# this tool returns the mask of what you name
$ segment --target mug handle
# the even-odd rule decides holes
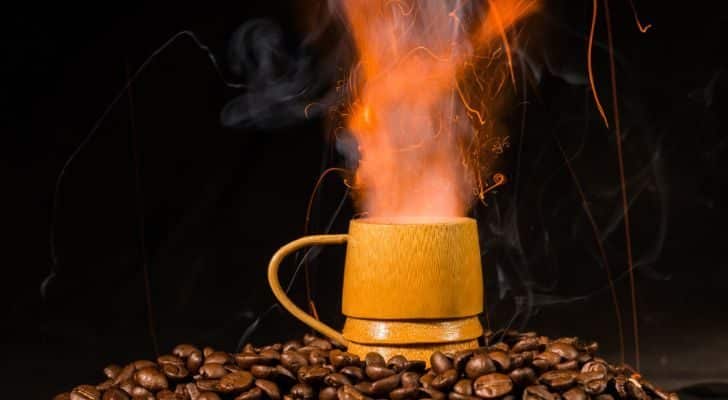
[[[313,329],[347,347],[349,343],[340,332],[337,331],[311,316],[294,304],[287,295],[280,284],[278,277],[279,265],[286,256],[304,247],[316,245],[342,244],[346,242],[348,238],[348,234],[329,234],[325,235],[317,235],[305,236],[288,243],[279,249],[272,257],[269,263],[268,270],[268,281],[274,295],[283,307],[295,317]]]

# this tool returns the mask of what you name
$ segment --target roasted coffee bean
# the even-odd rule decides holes
[[[510,378],[506,375],[499,373],[491,373],[486,375],[481,376],[473,382],[473,388],[476,395],[483,398],[490,399],[506,395],[506,394],[510,393],[513,388],[513,384]]]
[[[479,353],[473,356],[467,363],[465,367],[465,373],[468,378],[473,379],[486,374],[491,373],[496,371],[496,368],[493,362],[488,356],[487,354]]]
[[[286,341],[282,346],[281,351],[283,352],[287,352],[294,351],[302,347],[303,347],[303,343],[297,339],[293,339],[293,340]]]
[[[169,388],[168,387],[168,382],[166,376],[156,368],[152,367],[147,367],[136,371],[134,374],[134,381],[139,385],[146,389],[155,391]]]
[[[141,386],[134,386],[131,390],[131,394],[133,398],[149,398],[154,399],[154,397],[152,393],[147,389]]]
[[[255,378],[265,379],[269,379],[275,376],[275,368],[271,366],[265,365],[255,365],[250,368],[250,371]]]
[[[337,391],[337,396],[338,400],[365,400],[368,398],[359,391],[351,386],[341,386]]]
[[[372,381],[377,380],[397,374],[394,370],[384,367],[378,366],[368,366],[364,369],[366,374]]]
[[[317,384],[321,382],[331,371],[327,368],[316,366],[310,366],[308,367],[303,367],[298,370],[298,379],[302,382],[310,384]]]
[[[293,351],[284,351],[281,357],[280,361],[282,365],[291,371],[295,373],[300,367],[309,365],[307,358],[297,352]]]
[[[307,344],[307,346],[315,347],[323,350],[327,351],[332,349],[332,344],[328,340],[320,339],[315,339]]]
[[[434,400],[444,400],[447,396],[442,392],[436,389],[432,388],[427,388],[421,387],[417,389],[419,390],[418,391],[426,396],[425,398],[428,398]]]
[[[524,391],[522,399],[525,400],[558,400],[559,398],[558,394],[551,393],[545,386],[541,385],[534,385],[527,387]]]
[[[301,399],[308,400],[313,399],[315,395],[315,391],[310,385],[303,383],[299,383],[290,388],[290,392],[291,396],[296,399]]]
[[[452,362],[454,367],[459,371],[463,371],[466,364],[473,355],[475,350],[462,350],[455,353],[452,358]]]
[[[449,400],[480,400],[480,398],[476,396],[473,396],[463,395],[456,392],[450,392],[447,396]]]
[[[263,362],[269,365],[277,364],[280,360],[281,356],[280,352],[272,348],[262,350],[259,354],[262,359],[263,359]]]
[[[366,395],[372,395],[374,394],[372,388],[372,382],[368,381],[362,381],[352,386],[358,391]],[[345,387],[347,386],[342,386]]]
[[[200,390],[197,386],[196,383],[189,383],[185,386],[185,390],[188,398],[195,399],[199,396]]]
[[[643,379],[641,382],[642,387],[646,392],[654,397],[658,398],[660,400],[666,400],[670,399],[670,393],[667,392],[657,387],[651,383]]]
[[[537,337],[528,337],[521,340],[514,344],[511,350],[516,353],[533,350],[537,350],[541,347],[541,343]]]
[[[159,392],[155,395],[156,400],[184,400],[184,398],[179,396],[178,394],[169,390],[166,389]]]
[[[598,370],[590,372],[582,372],[577,375],[577,381],[589,395],[594,395],[602,393],[607,387],[607,383],[606,374]]]
[[[489,346],[488,350],[493,351],[499,350],[500,351],[508,352],[511,350],[509,345],[507,343],[503,342],[499,342]]]
[[[409,371],[402,373],[402,374],[400,378],[401,383],[403,387],[415,387],[419,386],[419,380],[420,376],[418,373]]]
[[[529,365],[532,360],[532,352],[526,352],[524,353],[510,354],[511,364],[511,368],[520,368]]]
[[[216,351],[206,355],[203,364],[224,364],[231,363],[235,360],[229,354],[225,352]],[[264,361],[266,360],[264,356]]]
[[[393,390],[400,385],[400,375],[396,374],[372,382],[371,387],[371,391],[375,394],[385,394]]]
[[[259,388],[267,395],[269,399],[274,400],[279,400],[281,397],[279,388],[276,383],[269,380],[261,379],[255,379],[255,386]]]
[[[630,398],[637,400],[650,400],[650,398],[643,389],[641,385],[633,378],[630,378],[627,380],[626,387],[627,392],[630,396]]]
[[[401,400],[412,399],[416,398],[419,391],[417,387],[403,387],[395,389],[389,393],[389,398],[392,400]]]
[[[573,387],[575,388],[570,389],[562,394],[563,399],[566,400],[587,400],[590,398],[589,397],[584,390],[578,387]]]
[[[148,360],[137,360],[132,363],[133,364],[135,369],[138,370],[151,367],[156,368],[157,364],[152,361]]]
[[[430,386],[436,389],[441,390],[447,390],[451,388],[458,380],[459,374],[457,370],[452,368],[442,372],[434,377],[434,379],[430,382]]]
[[[316,348],[314,348],[308,355],[308,361],[310,365],[322,365],[328,362],[328,351]]]
[[[118,365],[114,364],[109,364],[111,365],[106,366],[103,371],[105,376],[110,379],[115,379],[121,371],[122,367]]]
[[[593,397],[593,400],[615,400],[613,396],[610,394],[603,394]]]
[[[129,400],[130,398],[128,394],[122,390],[116,388],[112,388],[106,391],[105,391],[102,397],[102,400]]]
[[[350,366],[343,368],[338,372],[340,372],[348,377],[353,380],[357,382],[365,378],[365,377],[364,373],[360,367],[353,366]]]
[[[125,366],[124,366],[114,379],[114,385],[117,386],[121,384],[123,382],[128,380],[132,378],[135,371],[135,368],[133,364],[129,364]]]
[[[228,374],[220,378],[218,385],[219,390],[223,392],[240,392],[245,391],[252,387],[253,383],[253,376],[250,372],[244,371],[236,371]]]
[[[338,369],[348,366],[354,366],[360,364],[360,360],[358,356],[351,353],[346,352],[336,349],[329,351],[329,358],[332,365]]]
[[[586,353],[580,353],[580,354],[577,358],[578,363],[581,365],[587,363],[592,360],[592,356],[590,354]]]
[[[546,372],[539,377],[539,381],[543,383],[556,390],[563,390],[568,388],[574,384],[576,379],[577,374],[575,371],[553,370]]]
[[[199,369],[199,376],[203,378],[218,379],[226,375],[228,372],[222,364],[212,363],[207,363],[202,365]]]
[[[191,373],[196,373],[201,365],[203,364],[203,356],[201,352],[197,352],[191,354],[186,360],[186,366],[187,370]]]
[[[495,365],[498,370],[503,372],[509,370],[511,366],[511,358],[506,352],[497,350],[499,351],[492,351],[487,353],[488,356]]]
[[[205,346],[202,351],[205,358],[206,358],[210,357],[208,356],[215,352],[215,349],[210,346]]]
[[[157,364],[161,365],[168,364],[172,364],[182,366],[184,365],[184,361],[179,357],[174,355],[162,355],[157,358]]]
[[[571,361],[566,361],[555,365],[554,368],[558,370],[577,370],[579,365],[578,361],[576,360],[569,360]]]
[[[460,394],[469,396],[473,394],[473,384],[472,380],[468,379],[462,379],[458,381],[457,381],[453,387],[453,389],[455,392]]]
[[[263,392],[260,388],[256,387],[252,387],[252,388],[240,394],[233,399],[236,400],[258,400],[263,396]]]
[[[430,387],[430,384],[434,378],[436,376],[432,370],[429,370],[429,371],[420,377],[420,383],[425,387]]]
[[[127,393],[130,394],[132,389],[137,386],[133,379],[129,379],[122,382],[118,385],[118,387]]]
[[[221,400],[221,399],[218,394],[209,391],[205,391],[200,393],[199,397],[197,397],[197,400]]]
[[[378,353],[374,352],[370,352],[365,356],[365,360],[364,361],[366,366],[373,366],[384,367],[386,366],[386,362],[382,355]]]
[[[562,342],[555,342],[557,343],[552,343],[546,346],[546,351],[557,354],[562,358],[567,361],[574,360],[578,357],[579,353],[577,349],[573,345]]]
[[[601,372],[605,377],[608,373],[608,369],[605,363],[601,361],[594,360],[588,362],[582,366],[581,371],[582,373],[587,372]]]
[[[393,370],[398,373],[403,371],[407,368],[408,364],[407,360],[404,356],[400,355],[396,355],[392,357],[387,361],[387,367]]]
[[[108,379],[96,385],[96,389],[102,392],[112,387],[113,385],[113,381],[112,379]]]
[[[437,351],[431,355],[430,360],[430,364],[435,373],[440,374],[448,370],[453,368],[453,363],[451,359],[441,352]]]
[[[537,382],[537,376],[535,372],[532,368],[528,367],[514,369],[514,370],[509,373],[509,376],[514,383],[519,386],[523,387],[533,385]]]
[[[331,373],[326,376],[323,381],[327,386],[331,386],[337,388],[344,385],[351,385],[352,383],[348,377],[342,373]]]
[[[189,371],[185,367],[181,365],[171,364],[162,364],[162,371],[168,378],[173,379],[183,379],[189,375]]]
[[[333,400],[337,399],[337,392],[336,388],[332,387],[325,387],[319,391],[318,398],[320,400]]]
[[[277,381],[286,385],[295,383],[297,380],[297,376],[293,373],[281,365],[277,365],[274,369],[274,375]]]
[[[218,379],[200,379],[195,382],[195,383],[199,390],[202,391],[218,391],[219,389],[219,384],[220,380]]]
[[[235,364],[244,369],[250,369],[254,365],[261,365],[265,362],[262,357],[255,353],[247,352],[241,352],[243,353],[238,353],[234,355]]]
[[[541,370],[546,370],[550,368],[560,362],[562,356],[552,352],[546,351],[536,355],[532,363],[535,366]]]
[[[69,396],[71,400],[101,400],[101,392],[93,386],[89,385],[81,385],[74,388],[71,392]]]

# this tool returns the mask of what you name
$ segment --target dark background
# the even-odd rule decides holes
[[[265,278],[266,261],[279,246],[303,234],[307,202],[322,168],[343,164],[335,152],[324,117],[281,124],[254,124],[238,129],[221,127],[220,109],[244,90],[225,87],[205,54],[184,37],[158,56],[131,87],[131,101],[124,96],[68,169],[59,191],[56,232],[57,266],[41,297],[41,284],[53,270],[48,242],[55,179],[64,163],[131,74],[153,51],[180,29],[194,30],[221,60],[224,75],[231,79],[225,57],[230,36],[242,24],[254,18],[269,18],[284,29],[284,47],[295,50],[305,32],[295,21],[303,7],[283,1],[188,5],[115,1],[83,6],[60,4],[3,12],[1,125],[9,175],[4,184],[6,247],[3,263],[6,344],[3,355],[12,390],[31,398],[45,398],[79,384],[100,381],[103,365],[155,356],[146,303],[144,263],[147,259],[154,334],[163,353],[182,341],[233,351],[248,326],[274,302]],[[645,34],[638,33],[628,2],[612,1],[612,24],[618,56],[618,78],[632,219],[643,374],[672,390],[700,383],[728,381],[728,299],[726,179],[728,174],[726,108],[728,12],[723,2],[638,2],[641,18],[655,26]],[[583,76],[591,2],[546,2],[544,33],[534,59],[542,74],[528,86],[528,108],[522,121],[522,106],[505,118],[513,133],[500,167],[510,183],[473,210],[480,223],[491,328],[534,329],[553,336],[582,336],[600,341],[606,359],[619,361],[618,337],[606,276],[578,192],[557,143],[564,147],[601,230],[620,301],[629,363],[633,363],[629,285],[627,281],[614,135],[601,126],[589,93],[576,76]],[[312,264],[314,298],[323,319],[337,325],[343,249],[325,250]],[[248,339],[263,344],[306,332],[303,326],[284,312],[272,310]],[[322,232],[345,192],[339,176],[330,174],[317,197],[309,232]],[[604,25],[599,23],[594,61],[603,103],[610,104]],[[348,201],[333,222],[332,232],[344,232],[354,211]],[[295,280],[293,298],[304,301],[303,279]]]

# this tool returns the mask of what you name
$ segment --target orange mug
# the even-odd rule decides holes
[[[463,218],[385,220],[368,218],[351,220],[348,234],[315,235],[302,237],[283,246],[273,256],[269,264],[268,278],[272,291],[282,306],[297,318],[320,333],[346,346],[349,352],[363,356],[372,351],[380,352],[385,358],[400,354],[408,358],[429,361],[429,355],[434,351],[453,351],[476,347],[483,330],[478,318],[483,308],[483,282],[476,220]],[[347,243],[342,300],[342,312],[347,318],[341,333],[304,312],[289,299],[278,281],[278,266],[285,256],[306,246]]]

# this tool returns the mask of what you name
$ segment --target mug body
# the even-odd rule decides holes
[[[478,317],[483,308],[483,288],[481,262],[476,221],[470,218],[441,218],[394,220],[362,219],[351,221],[348,235],[343,288],[342,311],[347,318],[343,331],[344,337],[350,342],[349,351],[364,354],[370,351],[378,351],[384,355],[402,354],[410,358],[427,360],[433,350],[457,350],[479,346],[476,339],[483,334]]]

